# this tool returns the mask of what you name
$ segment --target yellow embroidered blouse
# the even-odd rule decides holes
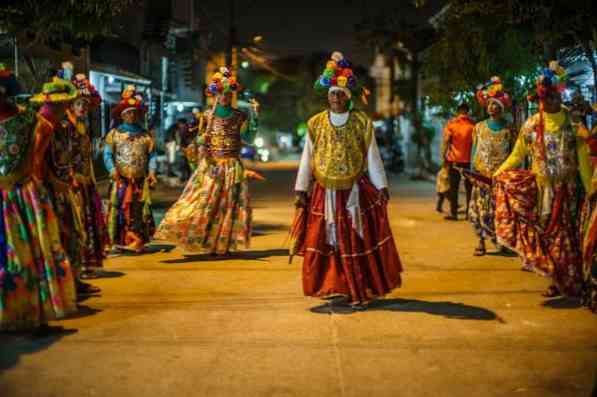
[[[325,188],[336,189],[350,189],[354,183],[367,169],[367,153],[373,134],[373,128],[372,123],[368,116],[362,111],[351,111],[348,120],[345,125],[337,127],[333,126],[329,118],[329,111],[326,110],[312,117],[308,122],[309,135],[313,145],[313,161],[312,165],[314,178]]]
[[[589,191],[592,172],[586,145],[583,139],[577,139],[577,135],[571,124],[567,113],[563,110],[557,113],[544,113],[545,134],[544,132],[545,161],[541,160],[536,145],[536,129],[541,116],[537,113],[530,117],[523,125],[513,151],[507,159],[494,174],[495,176],[502,172],[519,166],[526,156],[531,156],[531,170],[536,175],[537,183],[540,188],[560,182],[567,182],[574,181],[577,169],[579,171],[585,191]]]

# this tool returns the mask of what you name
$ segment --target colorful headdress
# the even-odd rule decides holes
[[[530,101],[541,101],[551,92],[555,92],[560,93],[564,91],[568,77],[564,68],[559,65],[557,61],[551,61],[548,67],[543,69],[536,81],[536,92],[526,97]]]
[[[327,63],[324,70],[314,84],[315,90],[319,92],[328,92],[332,90],[341,90],[345,92],[350,99],[354,95],[361,94],[361,99],[367,104],[366,98],[369,92],[366,88],[360,86],[357,77],[354,73],[349,62],[340,51],[334,51]]]
[[[20,92],[20,87],[17,80],[15,75],[13,74],[11,70],[6,67],[3,63],[0,63],[0,91],[4,92],[6,96],[11,97],[18,95]]]
[[[111,113],[112,117],[116,119],[120,119],[122,114],[128,111],[136,110],[140,113],[144,113],[146,110],[145,106],[143,102],[143,98],[141,94],[137,92],[134,85],[128,85],[123,91],[121,97],[121,101],[112,109]]]
[[[91,83],[86,77],[86,75],[80,73],[75,76],[73,83],[79,92],[80,97],[89,101],[90,106],[95,107],[99,106],[101,103],[101,98],[95,87]]]
[[[30,101],[34,103],[58,103],[69,102],[77,98],[79,94],[77,89],[70,81],[64,80],[58,77],[54,77],[51,82],[43,84],[42,92],[35,95],[30,98]]]
[[[503,110],[510,107],[512,104],[512,100],[508,93],[504,91],[503,86],[501,80],[498,76],[494,76],[487,82],[477,87],[476,97],[481,106],[485,108],[489,105],[490,102],[494,102],[501,106]]]
[[[222,66],[219,71],[213,74],[209,85],[206,90],[206,95],[211,97],[216,96],[230,92],[239,92],[242,88],[234,76],[233,77],[228,67]]]

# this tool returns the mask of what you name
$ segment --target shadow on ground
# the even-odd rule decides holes
[[[252,236],[261,236],[270,234],[273,232],[281,231],[285,231],[289,230],[290,226],[282,224],[253,224]]]
[[[184,257],[179,259],[171,259],[160,261],[161,263],[174,264],[180,264],[198,262],[231,261],[242,259],[245,260],[259,260],[271,257],[282,256],[288,256],[288,249],[269,249],[271,250],[251,251],[243,251],[235,252],[225,256],[219,256],[207,254],[188,255],[184,255]]]
[[[109,271],[101,269],[101,270],[96,271],[95,276],[96,277],[91,278],[91,280],[95,279],[108,278],[117,278],[125,276],[126,274],[122,272],[118,271]]]
[[[62,333],[42,338],[32,338],[29,334],[13,332],[0,333],[0,373],[17,365],[21,356],[28,354],[36,353],[46,349],[66,336],[76,333],[76,329],[65,329]]]
[[[542,304],[542,306],[554,309],[577,309],[583,306],[579,298],[565,297],[558,297],[560,298],[546,300]]]
[[[425,301],[410,299],[383,299],[372,302],[368,307],[367,311],[377,311],[381,310],[386,311],[424,313],[441,316],[451,319],[468,320],[496,320],[502,322],[504,321],[492,311],[484,308],[459,303],[449,302],[439,302]],[[344,298],[335,299],[328,303],[310,309],[311,312],[321,314],[350,314],[356,311],[350,305],[346,304]]]

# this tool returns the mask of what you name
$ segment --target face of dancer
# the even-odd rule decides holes
[[[503,112],[503,110],[501,106],[494,101],[491,101],[488,105],[487,110],[490,117],[496,119],[501,117]]]
[[[330,107],[331,111],[335,113],[343,113],[348,111],[348,103],[349,99],[345,92],[340,90],[333,90],[328,93],[328,100]]]
[[[136,110],[130,110],[123,113],[122,116],[123,121],[128,124],[133,124],[136,122],[137,118],[137,114]]]
[[[550,91],[547,95],[544,100],[544,108],[545,112],[550,113],[556,113],[560,111],[561,107],[561,97],[559,93],[552,91]]]
[[[230,106],[232,101],[232,92],[227,92],[227,93],[220,95],[218,101],[219,105],[226,107]]]
[[[89,102],[85,99],[78,99],[73,103],[72,108],[72,109],[74,113],[77,118],[83,118],[88,114],[89,108]]]

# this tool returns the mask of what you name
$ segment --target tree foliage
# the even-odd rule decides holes
[[[439,21],[437,41],[427,50],[423,71],[428,80],[427,91],[430,95],[431,103],[449,110],[463,94],[472,95],[477,84],[485,81],[493,75],[500,75],[516,99],[522,100],[533,81],[537,68],[552,59],[556,59],[562,48],[578,48],[593,66],[596,41],[594,16],[597,12],[597,7],[593,0],[546,0],[533,2],[521,0],[494,1],[488,0],[452,0]]]
[[[88,41],[99,35],[105,35],[110,33],[112,18],[122,13],[127,7],[141,2],[138,0],[6,0],[0,10],[0,29],[3,33],[21,38],[22,43],[29,46],[54,42],[61,42],[67,39]]]

